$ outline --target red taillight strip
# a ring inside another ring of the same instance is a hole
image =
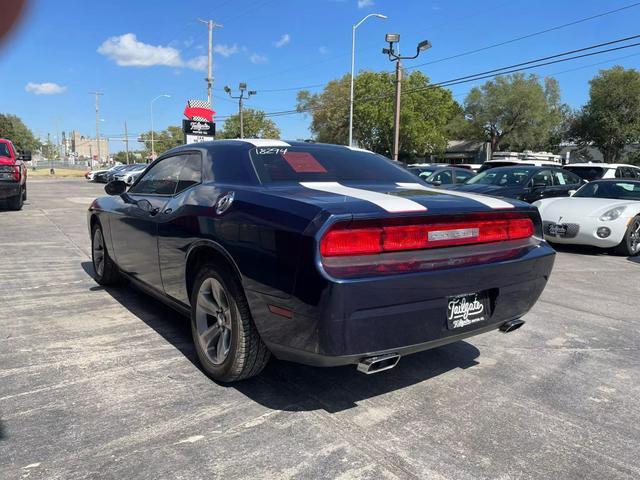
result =
[[[476,244],[528,238],[534,235],[534,225],[529,217],[510,217],[505,218],[460,220],[453,222],[439,221],[435,223],[421,223],[401,225],[386,225],[361,227],[338,223],[325,234],[320,243],[321,254],[325,257],[377,254],[387,252],[424,249],[460,245]]]

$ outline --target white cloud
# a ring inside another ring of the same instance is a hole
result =
[[[374,3],[374,1],[372,0],[358,0],[357,2],[358,8],[364,8],[372,6]]]
[[[254,53],[250,55],[249,60],[254,64],[262,64],[268,62],[268,58],[265,56],[255,53]]]
[[[328,47],[324,46],[320,46],[318,50],[321,55],[325,55],[329,53],[329,51]]]
[[[187,60],[184,65],[189,68],[198,71],[206,71],[208,67],[208,56],[202,55],[191,59]]]
[[[55,83],[50,82],[40,83],[29,82],[25,87],[25,91],[32,93],[36,95],[51,95],[64,93],[68,87],[59,85]]]
[[[279,40],[278,40],[272,43],[276,48],[280,48],[290,43],[290,36],[287,32],[281,36]]]
[[[240,51],[239,47],[235,44],[230,46],[225,44],[216,44],[213,48],[213,52],[221,55],[225,57],[228,57],[237,53]]]
[[[128,33],[123,35],[111,37],[103,42],[100,46],[97,51],[101,54],[116,62],[118,66],[137,67],[166,66],[173,67],[185,67],[197,70],[203,70],[202,57],[198,57],[188,60],[183,60],[180,50],[171,46],[156,46],[144,43],[138,40],[135,34]]]

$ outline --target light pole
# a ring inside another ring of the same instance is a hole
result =
[[[240,83],[239,86],[240,95],[234,97],[231,93],[231,89],[227,86],[224,87],[224,90],[231,98],[239,100],[239,112],[240,134],[240,138],[244,138],[244,121],[243,114],[244,98],[244,93],[247,92],[246,98],[257,94],[257,91],[251,90],[252,91],[247,91],[247,84],[245,83]]]
[[[153,105],[155,101],[161,98],[170,98],[170,95],[164,94],[163,94],[156,97],[152,100],[150,104],[151,116],[151,156],[152,162],[155,158],[154,141],[154,128],[153,109]]]
[[[389,43],[389,48],[383,48],[382,53],[388,55],[390,61],[396,61],[396,82],[395,103],[394,126],[394,138],[392,159],[397,161],[399,152],[400,120],[401,93],[402,71],[401,60],[408,59],[414,59],[418,57],[421,52],[431,48],[431,44],[429,40],[421,41],[417,46],[415,56],[403,56],[397,55],[394,51],[394,43],[400,42],[400,34],[386,34],[385,41]]]
[[[370,17],[374,17],[382,19],[387,19],[388,17],[384,15],[380,14],[369,14],[359,21],[359,22],[352,26],[352,44],[351,67],[350,92],[350,103],[349,126],[349,134],[348,145],[352,147],[353,133],[353,114],[354,92],[355,48],[355,39],[356,29]]]

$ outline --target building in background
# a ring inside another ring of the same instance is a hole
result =
[[[491,159],[491,147],[489,142],[465,140],[451,140],[447,142],[447,146],[444,153],[435,155],[431,155],[430,160],[433,163],[462,164],[480,164],[487,160]]]
[[[107,138],[100,138],[100,149],[98,149],[98,141],[94,138],[81,136],[80,133],[74,130],[70,134],[71,153],[76,159],[83,160],[92,159],[99,163],[107,162],[109,158],[109,143]],[[100,151],[100,158],[98,158],[98,151]]]

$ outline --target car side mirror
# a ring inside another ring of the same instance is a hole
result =
[[[127,186],[125,182],[118,180],[113,180],[104,187],[107,194],[113,196],[120,195],[126,192]]]
[[[25,151],[19,155],[18,158],[19,160],[24,161],[31,161],[32,159],[32,152],[30,151]]]
[[[547,188],[545,187],[548,186],[544,183],[534,183],[533,185],[533,189],[536,190]]]
[[[442,181],[440,180],[434,180],[430,182],[428,183],[430,183],[434,186],[440,186],[442,185]]]

